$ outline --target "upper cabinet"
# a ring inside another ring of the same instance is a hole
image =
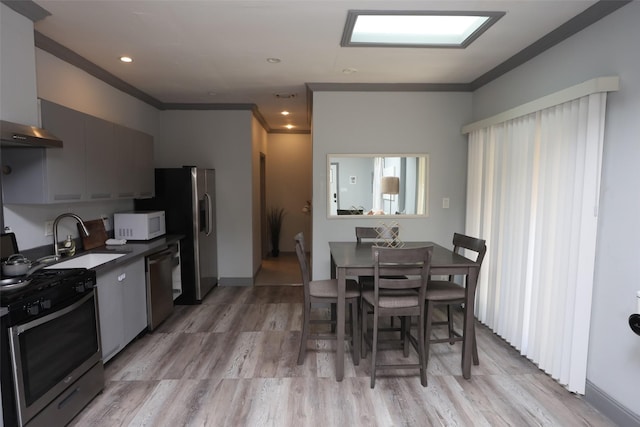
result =
[[[63,148],[2,148],[4,202],[10,204],[66,203],[70,202],[153,197],[154,191],[153,136],[128,128],[43,100],[41,104],[42,125],[63,140]]]
[[[118,147],[117,174],[116,180],[118,189],[117,198],[148,198],[154,196],[154,170],[153,155],[154,151],[153,142],[153,138],[149,135],[142,132],[116,125],[115,128],[115,140]]]
[[[115,140],[114,124],[101,119],[90,116],[84,116],[85,151],[86,155],[85,160],[86,170],[86,193],[88,200],[94,200],[111,199],[115,198],[118,190],[117,179],[117,171],[115,167],[118,161],[117,147]]]

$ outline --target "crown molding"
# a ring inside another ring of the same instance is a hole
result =
[[[16,12],[28,18],[33,22],[39,21],[52,14],[34,2],[33,1],[17,0],[0,0],[0,3],[4,4]]]

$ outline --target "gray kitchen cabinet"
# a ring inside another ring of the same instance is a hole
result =
[[[136,196],[139,198],[149,198],[155,196],[154,148],[152,136],[133,129],[134,153],[135,165],[134,169],[135,173],[134,181],[136,184]]]
[[[122,266],[117,266],[105,272],[98,272],[97,277],[99,319],[103,361],[106,362],[113,357],[147,327],[147,307],[145,273],[144,258]]]
[[[117,182],[118,190],[117,198],[148,198],[154,196],[154,169],[153,146],[153,137],[149,135],[139,131],[116,125],[115,130],[115,140],[118,147],[118,157],[116,169],[118,170]]]
[[[118,190],[117,197],[123,199],[131,199],[136,197],[136,186],[134,176],[136,175],[134,158],[135,154],[133,143],[133,134],[131,130],[123,126],[116,125],[114,130],[115,134],[115,142],[118,148],[118,158],[116,168],[117,172],[117,184]]]
[[[82,114],[76,111],[50,102],[41,101],[42,126],[63,140],[63,149],[46,151],[46,186],[48,182],[48,191],[46,195],[46,202],[64,202],[81,200],[85,198],[85,181],[86,169],[85,158],[86,154],[85,147],[84,127],[78,124],[82,124]]]
[[[88,200],[106,200],[115,198],[117,193],[117,170],[115,166],[118,161],[117,145],[115,143],[115,125],[107,121],[91,116],[83,115],[85,129],[86,155],[85,163],[87,168],[86,179],[86,191]]]
[[[63,148],[54,149],[36,148],[3,148],[3,165],[9,168],[10,172],[3,176],[4,203],[60,203],[86,200],[85,177],[86,176],[84,127],[81,113],[53,103],[42,101],[41,105],[42,113],[43,127],[50,131],[63,140]]]
[[[131,198],[148,198],[154,195],[153,137],[142,132],[124,127],[47,101],[41,100],[42,126],[63,140],[63,148],[24,148],[2,147],[2,163],[8,173],[3,176],[4,203],[9,204],[37,204],[60,203]]]

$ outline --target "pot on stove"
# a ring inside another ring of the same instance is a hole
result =
[[[2,271],[3,275],[8,276],[20,276],[24,275],[28,273],[31,267],[31,262],[24,255],[20,254],[14,254],[7,258],[7,260],[2,263]]]

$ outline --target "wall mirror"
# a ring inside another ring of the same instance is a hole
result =
[[[428,154],[328,154],[327,161],[328,217],[335,217],[369,215],[374,216],[428,216]]]

